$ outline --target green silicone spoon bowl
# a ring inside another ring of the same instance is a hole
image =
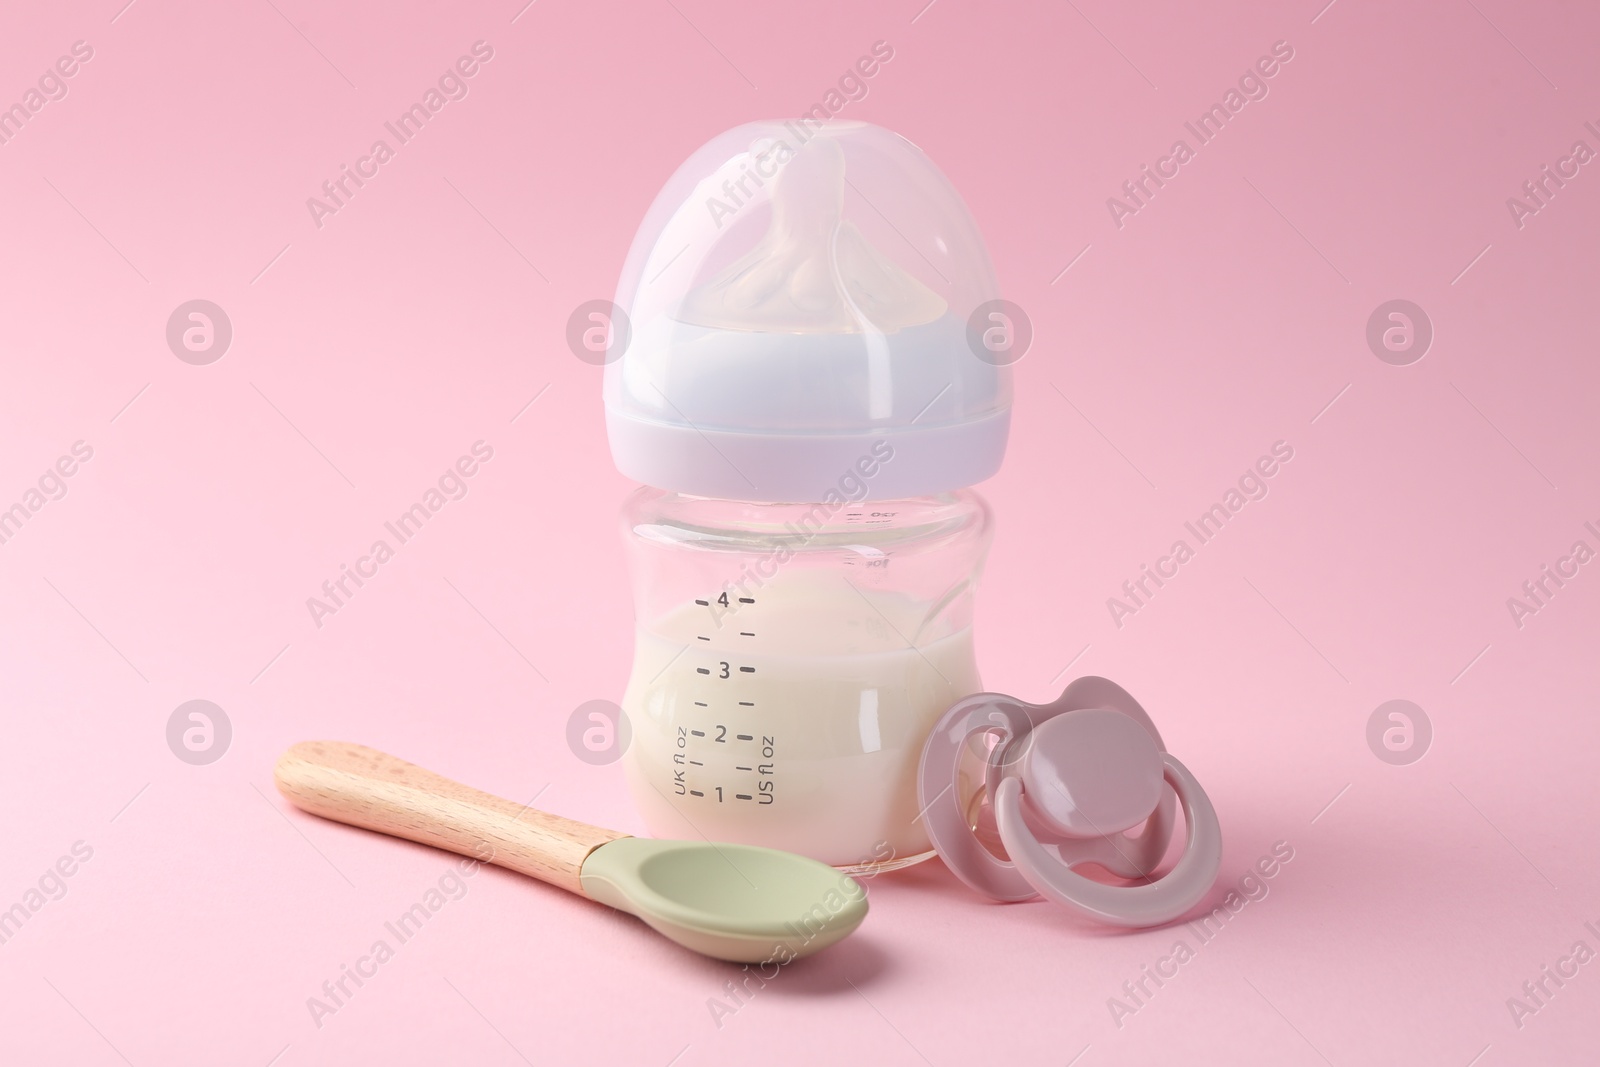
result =
[[[825,865],[790,853],[747,845],[654,840],[628,837],[598,847],[582,865],[581,882],[585,895],[636,915],[665,936],[705,955],[744,962],[784,962],[827,948],[853,931],[867,915],[866,894],[855,880]]]

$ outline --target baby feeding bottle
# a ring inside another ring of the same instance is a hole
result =
[[[650,209],[627,258],[617,297],[632,339],[605,371],[604,395],[610,447],[620,472],[642,483],[622,510],[637,612],[635,656],[622,705],[632,730],[623,765],[635,801],[652,834],[773,846],[858,872],[905,865],[932,854],[917,801],[918,758],[933,726],[952,703],[981,690],[971,633],[975,590],[991,534],[990,510],[969,486],[994,474],[1004,454],[1010,411],[1009,370],[970,337],[998,294],[983,241],[956,191],[919,149],[897,134],[864,123],[792,121],[743,125],[712,140],[676,171]]]

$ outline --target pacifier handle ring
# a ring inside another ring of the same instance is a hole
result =
[[[1001,839],[1016,870],[1041,895],[1099,921],[1133,927],[1157,926],[1174,920],[1192,908],[1213,885],[1220,866],[1222,849],[1220,828],[1215,809],[1193,775],[1173,755],[1163,754],[1163,777],[1176,793],[1188,823],[1185,853],[1169,873],[1151,884],[1127,887],[1111,886],[1082,877],[1047,852],[1024,824],[1022,813],[1022,783],[1013,776],[1001,782],[996,795],[995,813]]]
[[[1142,829],[1135,835],[1119,833],[1103,837],[1072,840],[1049,840],[1069,868],[1089,863],[1098,864],[1117,876],[1131,879],[1146,878],[1159,866],[1170,842],[1176,820],[1177,796],[1171,785],[1164,782],[1159,802]]]

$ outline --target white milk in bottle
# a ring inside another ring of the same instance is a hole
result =
[[[867,867],[911,861],[929,851],[928,837],[917,819],[916,770],[923,743],[938,716],[958,699],[980,689],[969,626],[914,646],[892,620],[909,620],[906,601],[878,603],[832,574],[775,581],[719,621],[707,607],[692,603],[638,630],[634,671],[623,702],[633,736],[624,760],[634,794],[654,832],[770,846],[816,857],[843,867]]]

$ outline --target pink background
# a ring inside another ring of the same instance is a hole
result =
[[[1600,568],[1592,563],[1519,629],[1505,601],[1599,522],[1593,305],[1600,175],[1589,165],[1519,229],[1505,202],[1600,121],[1595,14],[1579,3],[1192,5],[897,3],[470,3],[441,14],[394,4],[104,2],[16,7],[0,33],[0,99],[16,100],[78,39],[95,55],[0,151],[4,203],[0,506],[10,506],[80,438],[95,454],[0,552],[0,677],[5,723],[0,909],[17,902],[79,840],[94,854],[0,951],[0,1060],[9,1063],[823,1063],[842,1056],[895,1064],[1227,1062],[1486,1065],[1591,1060],[1600,963],[1590,962],[1519,1028],[1505,1003],[1600,921],[1594,704]],[[662,181],[702,141],[739,121],[803,113],[878,39],[895,54],[843,114],[902,131],[945,169],[986,233],[1005,292],[1033,317],[1006,468],[985,489],[1000,524],[980,600],[979,655],[987,685],[1040,701],[1083,672],[1113,676],[1138,695],[1217,802],[1228,844],[1215,900],[1279,840],[1295,857],[1210,944],[1183,927],[1131,934],[1098,930],[1046,905],[986,906],[935,862],[872,882],[873,913],[855,938],[780,975],[717,1027],[707,1004],[738,969],[695,957],[598,907],[503,871],[486,870],[320,1029],[305,1005],[448,869],[447,857],[293,813],[271,789],[271,761],[304,737],[359,739],[502,794],[604,825],[638,830],[617,766],[588,767],[563,742],[567,715],[584,700],[621,697],[632,616],[614,515],[629,486],[609,465],[595,369],[566,351],[565,319],[579,302],[611,295],[632,230]],[[304,603],[479,438],[496,450],[470,487],[319,630]],[[1278,439],[1296,450],[1271,487],[1119,630],[1105,603]],[[480,38],[495,54],[455,101],[318,230],[304,203]],[[1281,39],[1295,56],[1227,128],[1119,230],[1105,203]],[[180,362],[163,339],[172,309],[194,297],[216,301],[233,321],[232,348],[209,367]],[[1420,303],[1437,334],[1421,362],[1391,367],[1367,349],[1367,316],[1393,297]],[[168,715],[197,697],[224,707],[235,736],[220,762],[190,767],[166,748]],[[1435,729],[1421,762],[1391,767],[1367,748],[1367,717],[1388,699],[1415,700]],[[1106,1002],[1182,938],[1197,955],[1119,1027]]]

